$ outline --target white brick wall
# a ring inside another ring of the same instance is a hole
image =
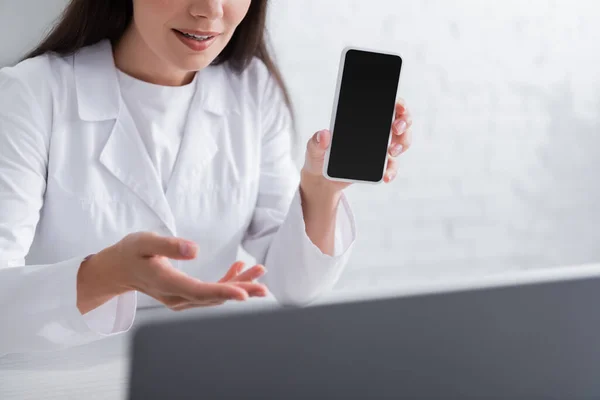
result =
[[[306,138],[317,129],[328,126],[339,52],[346,44],[401,51],[405,61],[400,93],[408,102],[414,116],[415,143],[410,152],[401,157],[401,173],[396,183],[387,187],[355,186],[348,192],[356,212],[360,237],[350,266],[339,287],[351,288],[363,285],[392,285],[407,281],[492,273],[510,269],[536,268],[600,260],[600,183],[596,175],[600,170],[600,56],[598,51],[600,6],[594,1],[443,1],[374,0],[366,1],[330,0],[274,0],[271,18],[272,36],[281,65],[290,84],[301,120],[301,132]]]
[[[360,231],[353,258],[339,287],[384,286],[415,280],[426,280],[600,260],[600,184],[596,173],[600,172],[600,23],[600,8],[594,0],[531,0],[527,1],[435,0],[272,0],[270,28],[273,44],[296,105],[303,142],[316,130],[328,127],[340,51],[346,44],[399,51],[405,58],[400,93],[408,102],[414,116],[415,146],[400,159],[401,169],[397,182],[390,186],[354,186],[348,191]],[[1,44],[0,64],[13,60],[18,49],[29,47],[65,0],[0,0],[0,16],[11,15],[11,24],[0,23]],[[13,18],[22,14],[23,22]]]

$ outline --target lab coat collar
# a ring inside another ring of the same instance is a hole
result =
[[[85,47],[78,51],[74,57],[74,69],[79,117],[87,121],[99,121],[117,118],[122,105],[118,80],[113,55],[111,41],[103,40],[96,44]],[[238,98],[231,84],[230,77],[232,72],[227,65],[211,65],[198,72],[199,75],[196,80],[196,91],[200,93],[195,98],[194,110],[198,107],[215,114],[223,116],[229,113],[239,113],[240,108]]]
[[[120,105],[120,94],[116,69],[112,55],[112,48],[109,40],[104,40],[95,45],[84,47],[77,52],[74,57],[74,72],[78,106],[80,118],[86,121],[98,121],[116,118],[119,112]]]

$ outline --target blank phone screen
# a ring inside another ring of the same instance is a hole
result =
[[[377,182],[382,179],[384,170],[402,62],[399,56],[352,49],[346,52],[338,100],[327,172],[330,177],[366,181]]]

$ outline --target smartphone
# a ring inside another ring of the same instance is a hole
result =
[[[390,53],[354,47],[348,47],[343,50],[341,57],[330,128],[332,136],[330,145],[325,157],[323,175],[333,181],[378,183],[383,180],[388,158],[388,148],[391,138],[391,130],[395,115],[395,106],[403,58],[398,54]]]

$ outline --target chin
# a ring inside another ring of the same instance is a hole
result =
[[[194,70],[198,70],[203,68],[211,64],[217,57],[220,51],[215,51],[212,48],[213,51],[194,54],[187,53],[181,54],[173,54],[172,61],[181,68],[189,71]]]
[[[176,67],[177,69],[189,72],[193,72],[198,71],[204,68],[209,65],[214,59],[214,57],[209,57],[205,55],[194,55],[196,56],[185,55],[181,56],[181,55],[173,57],[173,55],[168,58],[170,64]]]
[[[210,65],[218,56],[224,48],[227,41],[223,42],[219,37],[209,48],[201,52],[191,53],[187,47],[178,41],[169,50],[169,45],[165,49],[169,54],[171,63],[181,69],[187,71],[198,71]]]
[[[186,71],[193,72],[201,70],[211,64],[214,58],[210,58],[196,59],[194,60],[186,60],[177,64],[181,69]]]

